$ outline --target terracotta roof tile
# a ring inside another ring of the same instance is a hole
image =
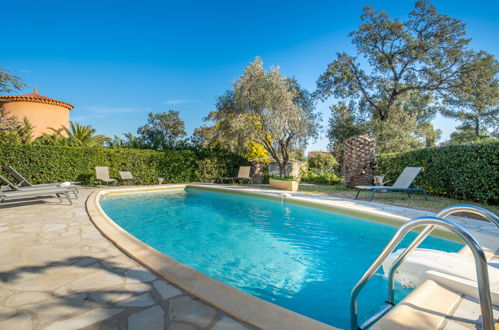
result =
[[[70,110],[74,108],[74,106],[66,102],[61,101],[51,98],[38,94],[36,87],[33,93],[28,94],[16,95],[10,95],[0,96],[0,103],[19,102],[29,102],[42,103],[56,105],[64,107]]]

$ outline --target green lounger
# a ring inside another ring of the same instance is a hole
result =
[[[400,175],[392,186],[355,186],[356,189],[358,189],[355,199],[357,199],[359,195],[362,190],[366,190],[371,191],[371,195],[369,201],[373,200],[376,192],[384,190],[391,191],[403,191],[407,192],[409,198],[411,198],[411,192],[423,192],[426,201],[428,199],[426,191],[422,189],[414,187],[412,188],[410,187],[413,182],[422,169],[423,168],[417,167],[406,167]]]

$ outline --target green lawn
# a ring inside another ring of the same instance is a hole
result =
[[[472,202],[437,196],[428,195],[428,201],[425,201],[423,194],[413,194],[410,200],[405,192],[385,192],[383,193],[377,192],[373,201],[387,204],[424,210],[438,211],[446,207],[457,204],[470,204],[480,206],[489,210],[496,214],[499,214],[499,206],[495,205],[485,205]],[[311,193],[343,198],[355,199],[356,190],[350,189],[335,185],[301,184],[299,185],[299,191],[305,193]],[[360,193],[359,200],[368,201],[371,193],[366,191]]]

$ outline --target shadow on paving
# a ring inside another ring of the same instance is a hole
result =
[[[100,309],[100,316],[104,324],[112,324],[121,328],[126,325],[127,316],[157,304],[164,303],[159,292],[155,289],[152,282],[158,279],[148,271],[138,268],[121,267],[118,263],[89,256],[79,256],[40,265],[25,266],[6,271],[0,272],[0,295],[3,287],[8,289],[15,288],[14,299],[23,299],[23,303],[18,302],[8,308],[17,308],[17,315],[0,308],[0,321],[19,316],[20,313],[28,313],[34,316],[33,320],[39,325],[45,325],[91,310]],[[88,283],[89,290],[80,282],[78,288],[74,288],[73,284],[96,273],[100,276],[92,283]],[[74,278],[64,278],[64,273],[69,274],[74,274]],[[62,274],[61,283],[57,283],[58,273]],[[105,277],[105,283],[99,283],[99,278]],[[136,289],[126,289],[130,283]],[[24,294],[24,298],[15,298],[20,294]],[[44,281],[51,283],[44,287]],[[176,296],[183,295],[178,290]],[[42,283],[37,287],[33,287],[37,283]],[[107,282],[110,287],[105,287]]]

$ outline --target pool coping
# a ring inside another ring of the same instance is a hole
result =
[[[400,225],[410,219],[403,216],[392,214],[368,207],[358,207],[354,209],[340,205],[331,205],[331,201],[311,201],[304,198],[289,196],[273,191],[250,192],[238,190],[232,187],[197,184],[173,184],[159,186],[115,188],[98,190],[91,194],[86,203],[87,211],[92,221],[102,234],[112,242],[126,254],[162,277],[189,293],[209,303],[235,318],[255,327],[265,329],[336,329],[331,326],[263,300],[223,283],[179,262],[146,244],[127,232],[115,223],[102,210],[99,203],[100,197],[110,194],[116,194],[156,192],[168,190],[178,190],[193,189],[223,192],[287,202],[293,204],[317,208],[393,225]],[[448,290],[434,283],[425,283],[416,289],[375,325],[377,329],[387,329],[394,325],[395,320],[400,328],[403,324],[407,325],[409,313],[402,308],[405,304],[409,306],[422,306],[428,302],[426,294],[430,287],[443,295]],[[447,315],[460,300],[461,296],[455,293],[448,295],[450,299],[440,300],[437,306],[438,311],[447,312],[431,316],[433,324],[442,324],[445,320]],[[420,321],[429,322],[427,318],[410,317],[411,325],[415,326]],[[454,240],[447,233],[440,231],[439,236]]]
[[[86,208],[91,220],[101,233],[127,255],[163,278],[190,294],[210,304],[237,319],[257,328],[282,330],[295,329],[326,330],[337,329],[331,326],[256,297],[208,276],[168,256],[139,240],[119,226],[103,212],[99,204],[99,198],[107,194],[143,192],[157,192],[167,190],[180,190],[192,185],[182,184],[184,185],[163,185],[157,188],[150,187],[142,188],[103,189],[93,192],[87,199]]]

